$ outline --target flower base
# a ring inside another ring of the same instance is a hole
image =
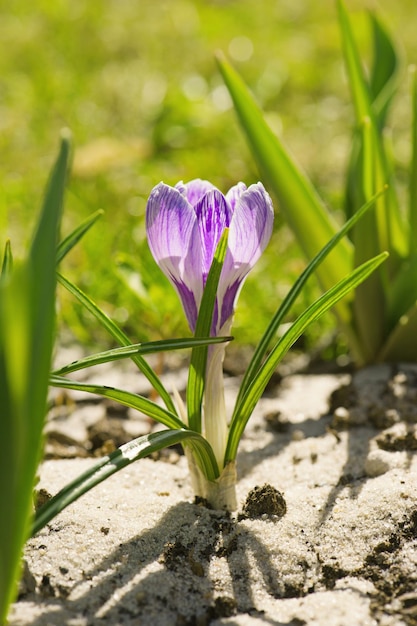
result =
[[[186,449],[185,453],[187,458],[190,471],[192,485],[195,495],[205,499],[213,509],[220,510],[233,511],[237,509],[236,488],[237,477],[236,468],[236,464],[234,461],[227,464],[218,478],[214,481],[210,481],[206,478],[197,464],[193,455],[190,450]]]

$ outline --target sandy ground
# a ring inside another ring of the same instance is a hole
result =
[[[251,489],[268,483],[283,494],[287,509],[283,517],[266,515],[247,519],[236,513],[231,516],[194,504],[185,457],[167,457],[167,461],[146,459],[129,466],[66,509],[26,545],[25,557],[30,571],[26,578],[26,588],[10,613],[10,626],[83,626],[131,624],[163,626],[204,625],[262,626],[267,625],[374,626],[400,626],[417,624],[417,434],[417,367],[378,367],[351,374],[289,375],[261,401],[242,441],[238,461],[238,499],[241,509]],[[41,487],[53,493],[93,462],[92,458],[45,461],[41,471]],[[236,379],[229,378],[227,400],[231,404],[236,387]]]

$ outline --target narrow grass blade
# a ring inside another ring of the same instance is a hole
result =
[[[255,157],[270,186],[279,200],[280,208],[285,216],[308,260],[312,259],[338,231],[336,224],[309,180],[295,163],[281,142],[269,128],[259,107],[239,75],[225,59],[219,56],[217,60],[223,78],[232,98],[239,120]],[[340,244],[325,261],[317,272],[322,287],[327,290],[353,268],[353,247],[347,239],[343,239]],[[350,316],[348,302],[338,303],[337,309],[340,320],[349,324]]]
[[[232,337],[212,337],[205,339],[191,338],[153,341],[140,344],[134,344],[125,347],[117,348],[92,355],[71,363],[59,369],[52,372],[53,375],[65,375],[83,369],[106,363],[131,357],[139,354],[143,355],[166,351],[185,349],[227,342],[232,340]]]
[[[69,292],[75,296],[78,300],[95,318],[121,346],[129,346],[133,344],[128,337],[120,327],[112,320],[80,289],[62,275],[58,274],[58,280]],[[176,408],[168,392],[157,375],[141,355],[136,354],[131,356],[132,360],[146,377],[160,396],[169,411],[176,413]]]
[[[10,271],[10,257],[6,264],[6,275],[2,274],[0,285],[0,438],[4,444],[0,459],[0,494],[3,505],[0,521],[0,623],[5,623],[8,607],[15,594],[20,567],[21,552],[27,537],[32,508],[32,492],[42,447],[42,434],[46,410],[46,402],[54,332],[55,312],[55,258],[70,151],[69,136],[63,136],[60,151],[48,183],[40,215],[27,260]]]
[[[71,147],[69,135],[65,134],[62,139],[60,152],[47,189],[39,223],[30,249],[29,262],[33,278],[31,286],[33,304],[32,309],[32,338],[30,372],[41,373],[46,384],[49,374],[53,340],[53,334],[50,330],[54,328],[55,306],[55,288],[56,284],[55,259],[63,201],[70,156]],[[46,385],[40,385],[36,377],[32,377],[32,382],[29,380],[31,402],[40,407],[45,405]],[[43,411],[39,410],[38,417],[38,427],[42,428],[44,417]]]
[[[348,15],[344,4],[342,0],[338,0],[337,4],[338,10],[340,28],[342,36],[342,42],[346,66],[348,73],[355,111],[355,116],[358,123],[366,117],[373,119],[374,115],[371,106],[371,96],[369,86],[364,76],[361,62],[359,54],[354,38]]]
[[[385,331],[389,333],[388,338],[380,353],[391,359],[394,354],[400,355],[399,347],[404,348],[404,355],[409,355],[413,353],[411,340],[408,345],[406,339],[408,328],[411,332],[414,316],[411,312],[417,299],[417,86],[416,69],[414,65],[410,70],[412,121],[411,126],[411,157],[409,175],[408,240],[408,256],[390,282],[389,289],[386,290],[387,296],[387,321]],[[405,356],[400,359],[405,360]]]
[[[355,107],[356,123],[361,130],[355,159],[351,161],[351,169],[349,173],[350,190],[355,187],[354,193],[350,193],[350,200],[355,203],[354,197],[368,199],[371,194],[384,183],[388,183],[390,187],[386,196],[377,203],[376,211],[365,218],[354,230],[353,237],[355,248],[355,265],[386,248],[390,253],[390,259],[381,271],[376,272],[365,285],[359,287],[356,292],[353,313],[353,323],[357,330],[360,344],[363,348],[363,363],[372,362],[380,350],[383,343],[387,325],[387,317],[386,304],[390,297],[392,277],[396,275],[404,257],[408,253],[409,240],[408,233],[400,215],[398,204],[394,191],[391,163],[384,146],[381,128],[382,119],[375,111],[372,89],[382,94],[382,77],[388,80],[392,73],[393,53],[389,54],[389,67],[378,70],[378,77],[374,76],[371,88],[365,76],[349,18],[343,2],[338,0],[340,26],[348,75]],[[383,36],[381,28],[375,26],[379,45],[384,41],[383,48],[387,50],[386,32]],[[380,65],[387,60],[382,56],[374,61]],[[357,210],[355,204],[351,210]]]
[[[130,407],[139,411],[170,428],[187,428],[173,411],[172,412],[144,397],[134,393],[106,386],[84,383],[70,380],[53,374],[50,378],[50,385],[57,387],[76,390],[94,394],[109,398],[125,406]]]
[[[369,84],[373,109],[376,116],[378,127],[381,131],[383,129],[389,108],[399,84],[401,63],[401,57],[398,47],[385,26],[377,15],[373,11],[370,15],[373,33],[373,61],[370,75]]]
[[[386,189],[383,189],[368,202],[361,207],[344,225],[339,231],[315,257],[307,266],[293,285],[275,314],[257,346],[252,358],[248,366],[239,388],[239,392],[236,401],[237,407],[242,397],[246,392],[261,365],[271,343],[279,327],[283,322],[307,281],[328,254],[370,208],[374,206],[375,202],[380,195],[385,193]],[[349,338],[354,354],[359,358],[361,351],[359,346],[355,346],[355,336],[352,332]]]
[[[248,421],[267,384],[274,372],[276,367],[287,351],[301,335],[309,325],[320,317],[336,303],[370,275],[387,257],[389,253],[382,253],[376,257],[370,260],[354,270],[351,274],[331,288],[301,314],[284,335],[278,341],[259,370],[239,405],[235,408],[230,425],[229,436],[225,457],[225,464],[235,459],[239,442]]]
[[[412,114],[411,141],[412,150],[410,166],[409,181],[409,209],[408,213],[409,229],[409,257],[417,253],[417,71],[415,65],[410,70],[411,78],[411,92]]]
[[[417,300],[417,249],[413,256],[408,259],[402,266],[391,283],[391,287],[387,304],[387,323],[385,333],[391,333],[398,324],[403,316],[408,316],[408,312]],[[410,334],[410,344],[415,344],[413,338]],[[405,358],[400,359],[405,361]]]
[[[68,484],[50,500],[37,511],[33,525],[31,534],[34,535],[65,508],[91,489],[131,463],[163,448],[179,443],[184,443],[191,446],[196,457],[203,460],[208,469],[209,479],[213,481],[217,477],[213,467],[209,469],[214,459],[211,449],[205,440],[199,435],[188,430],[167,430],[140,437],[122,446],[110,455],[106,456]]]
[[[35,431],[39,419],[40,407],[34,407],[36,424],[32,426],[27,409],[28,367],[31,340],[30,333],[30,324],[31,305],[29,289],[30,278],[27,266],[15,265],[12,274],[1,278],[0,283],[0,439],[4,443],[0,457],[0,495],[3,503],[7,503],[2,509],[0,519],[0,624],[5,624],[9,605],[15,598],[20,569],[21,552],[27,537],[27,527],[31,513],[30,501],[36,467],[33,451],[29,449],[29,438],[39,450],[40,432]],[[41,376],[38,383],[43,383]]]
[[[408,362],[415,363],[417,359],[417,354],[416,343],[414,339],[417,335],[417,299],[406,313],[399,318],[398,322],[388,337],[380,352],[376,357],[376,361],[392,363],[403,362]]]
[[[60,242],[58,246],[56,258],[56,263],[59,264],[60,262],[68,253],[80,240],[104,213],[102,210],[99,210],[93,214],[85,221],[81,224],[71,233]]]
[[[390,184],[389,191],[375,214],[376,227],[379,239],[379,250],[385,249],[396,253],[391,256],[389,264],[397,262],[396,255],[402,256],[406,253],[407,243],[404,226],[400,215],[392,178],[392,174],[384,148],[377,118],[373,109],[370,88],[365,76],[348,15],[342,0],[338,0],[339,20],[345,59],[354,105],[356,121],[358,127],[362,126],[364,120],[368,119],[372,136],[371,140],[374,146],[375,160],[374,173],[374,190],[380,188],[385,184]],[[351,166],[355,173],[350,172],[350,178],[354,183],[356,174],[361,179],[358,169],[362,166],[353,162]]]
[[[362,365],[372,361],[379,350],[383,341],[386,322],[386,300],[382,270],[378,270],[371,275],[365,284],[359,285],[356,291],[353,306],[354,320],[361,352],[357,364]],[[378,229],[386,226],[386,220],[378,221],[376,215],[378,211],[384,210],[382,198],[376,205],[375,211],[369,212],[353,230],[353,240],[355,247],[355,266],[359,265],[371,256],[377,255],[380,251],[381,239],[386,241],[387,237]],[[362,137],[360,154],[358,165],[361,169],[361,177],[357,184],[362,184],[362,192],[365,198],[369,198],[374,192],[377,163],[376,147],[374,139],[374,130],[371,125],[369,118],[364,118],[362,128]]]
[[[13,259],[10,240],[7,240],[5,246],[1,270],[0,274],[0,278],[10,275],[13,265]]]
[[[339,231],[314,258],[307,266],[298,278],[288,293],[276,312],[261,339],[248,366],[241,383],[236,401],[236,407],[237,407],[259,369],[271,343],[279,327],[283,322],[307,281],[328,254],[349,231],[364,215],[370,208],[374,206],[375,202],[387,189],[383,189],[357,211],[344,225]],[[354,345],[355,337],[352,332],[349,337],[353,351],[358,358],[360,354],[360,347]],[[347,327],[345,332],[349,332],[349,327]]]
[[[207,279],[201,302],[195,330],[195,336],[205,338],[210,336],[213,314],[216,301],[218,284],[220,277],[227,249],[228,229],[225,229],[220,239],[216,249]],[[187,409],[189,425],[192,430],[197,432],[201,432],[201,410],[205,381],[205,376],[207,357],[207,347],[193,348],[191,356],[187,386]]]

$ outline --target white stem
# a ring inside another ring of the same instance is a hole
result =
[[[198,465],[192,453],[191,449],[185,446],[185,451],[189,466],[192,484],[195,494],[207,500],[213,508],[231,511],[236,510],[237,506],[236,493],[236,466],[235,461],[230,462],[224,467],[224,460],[228,434],[228,427],[224,394],[223,366],[226,344],[211,345],[208,350],[204,398],[204,429],[203,434],[212,447],[219,469],[220,475],[215,481],[208,480]],[[218,335],[229,336],[232,324],[232,315],[219,331]]]
[[[185,452],[188,462],[192,485],[195,495],[205,499],[215,510],[222,510],[233,511],[237,509],[236,490],[236,466],[234,461],[227,464],[222,471],[218,479],[214,481],[209,481],[204,475],[197,464],[190,448],[185,447]]]
[[[228,426],[224,393],[223,364],[227,344],[210,345],[208,351],[204,398],[204,433],[205,437],[212,447],[220,472],[223,468],[228,432]],[[226,336],[230,334],[233,318],[231,315],[217,334]]]

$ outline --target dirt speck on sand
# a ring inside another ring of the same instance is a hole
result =
[[[284,497],[276,488],[269,484],[266,484],[262,486],[256,486],[249,492],[242,509],[241,519],[247,517],[252,519],[264,516],[269,516],[278,519],[285,515],[287,509]]]

